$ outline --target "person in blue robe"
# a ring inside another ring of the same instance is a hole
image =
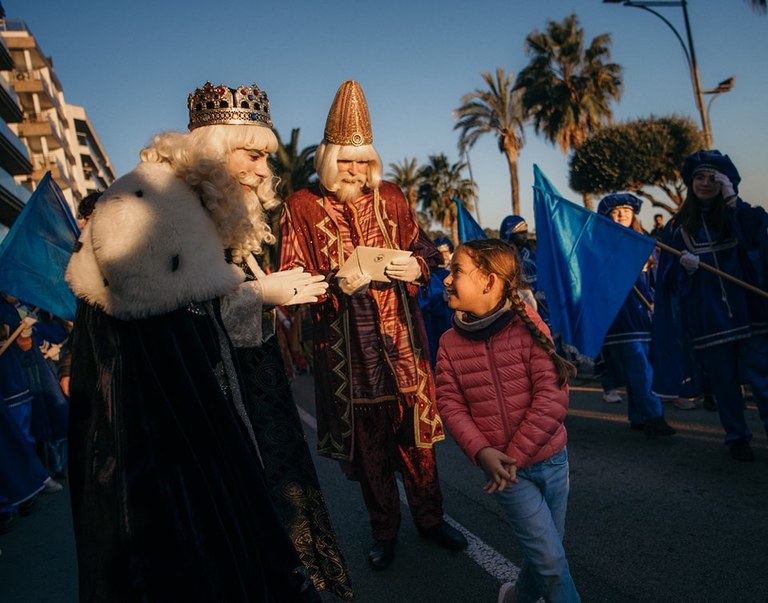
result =
[[[422,313],[428,338],[431,364],[434,370],[436,365],[438,344],[441,336],[451,325],[453,311],[448,307],[443,282],[448,273],[447,267],[449,266],[454,247],[449,238],[439,237],[433,241],[443,259],[441,265],[433,272],[427,285],[419,291],[419,303]]]
[[[675,430],[665,422],[661,399],[652,392],[653,371],[650,359],[651,325],[654,297],[654,259],[651,255],[606,334],[602,351],[608,373],[626,386],[630,427],[643,430],[648,437],[675,435]],[[603,198],[598,207],[598,213],[608,217],[617,223],[641,233],[643,232],[637,217],[643,201],[632,194],[616,193]]]
[[[658,354],[656,391],[683,383],[684,363],[667,361],[674,356],[680,360],[692,359],[707,377],[708,385],[715,400],[731,457],[742,462],[755,459],[750,443],[752,434],[745,420],[742,384],[749,383],[764,427],[768,430],[768,301],[766,297],[705,268],[703,263],[754,287],[765,286],[768,243],[768,215],[762,208],[751,206],[737,195],[741,177],[731,159],[716,150],[700,150],[685,159],[681,173],[688,190],[684,203],[665,229],[662,242],[681,252],[679,256],[669,251],[661,251],[657,284],[657,312],[654,322],[654,351]]]
[[[520,215],[509,215],[502,220],[499,231],[499,238],[514,245],[517,250],[522,271],[521,280],[521,292],[525,300],[534,305],[523,292],[528,289],[535,300],[535,308],[546,324],[550,326],[550,314],[543,291],[537,287],[537,275],[536,252],[529,239],[527,222]],[[556,347],[560,343],[556,339]]]

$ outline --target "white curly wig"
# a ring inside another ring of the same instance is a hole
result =
[[[238,180],[230,175],[227,165],[228,154],[237,149],[253,150],[271,153],[277,150],[278,145],[276,136],[270,128],[250,125],[213,125],[196,128],[189,133],[167,132],[156,135],[151,144],[141,151],[140,158],[144,162],[169,163],[177,175],[199,193],[216,226],[226,248],[231,249],[234,258],[239,259],[249,252],[262,254],[264,244],[274,244],[276,239],[265,219],[264,211],[278,206],[281,202],[276,193],[276,178],[267,178],[257,187],[252,195],[243,190]]]

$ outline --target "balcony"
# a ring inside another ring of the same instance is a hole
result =
[[[21,211],[31,195],[31,191],[16,183],[13,177],[6,172],[0,169],[0,224],[10,227],[13,223]]]
[[[21,56],[24,51],[28,51],[31,59],[33,68],[50,67],[50,59],[44,54],[23,20],[19,19],[9,19],[5,18],[0,25],[0,29],[3,33],[3,37],[13,57],[17,55]]]
[[[61,149],[64,145],[64,141],[61,133],[58,127],[48,116],[42,115],[38,115],[19,124],[19,136],[25,138],[29,149],[34,153],[38,153],[45,152],[41,140],[45,138],[49,150]]]
[[[3,121],[13,123],[20,122],[23,118],[23,114],[18,97],[12,87],[6,82],[4,78],[0,76],[0,117]]]
[[[29,111],[34,110],[35,106],[33,98],[33,95],[37,95],[40,110],[46,110],[59,106],[56,93],[52,85],[46,78],[42,76],[40,71],[34,71],[14,70],[11,75],[13,88],[14,88],[21,101],[22,106]]]
[[[32,166],[27,148],[5,123],[0,122],[0,167],[12,174],[17,175],[28,174],[32,171]]]
[[[39,154],[35,154],[32,159],[33,167],[31,177],[34,182],[39,182],[44,176],[46,172],[50,171],[52,176],[62,189],[71,188],[71,174],[55,155],[51,154],[47,155]]]
[[[0,70],[9,70],[13,68],[14,62],[11,54],[9,49],[2,36],[0,36]]]

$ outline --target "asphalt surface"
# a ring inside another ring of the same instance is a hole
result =
[[[604,404],[593,380],[577,379],[573,387],[568,421],[571,489],[565,544],[575,581],[584,602],[768,602],[768,444],[753,405],[747,404],[746,416],[755,435],[753,446],[758,459],[750,464],[733,461],[726,451],[716,413],[699,408],[685,412],[665,403],[666,418],[679,432],[671,438],[650,439],[628,427],[625,403]],[[446,551],[419,537],[405,507],[395,561],[386,572],[372,572],[366,564],[366,553],[371,543],[367,516],[357,484],[346,480],[333,460],[314,459],[327,501],[360,603],[406,603],[437,600],[451,602],[495,602],[500,583],[512,577],[521,559],[508,524],[490,497],[481,490],[483,478],[450,439],[438,445],[438,463],[447,517],[470,537],[470,550],[460,553]],[[0,537],[0,603],[71,603],[77,600],[77,574],[67,489],[62,493],[42,497],[35,513],[20,519],[12,531]],[[315,445],[311,376],[301,376],[294,381],[295,400],[307,418],[305,433],[312,449]],[[337,600],[326,593],[323,600]]]

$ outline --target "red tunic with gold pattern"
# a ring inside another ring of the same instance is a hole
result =
[[[425,448],[444,438],[444,430],[434,404],[435,390],[429,360],[427,337],[417,300],[418,285],[394,280],[388,283],[372,282],[365,295],[348,296],[339,289],[335,274],[357,245],[410,250],[422,265],[422,282],[428,282],[430,273],[440,262],[440,254],[419,226],[403,194],[396,185],[383,181],[377,190],[369,192],[351,204],[345,204],[316,190],[302,189],[286,201],[282,227],[281,270],[301,266],[311,273],[325,275],[330,283],[327,295],[312,307],[314,324],[315,373],[319,453],[340,460],[351,460],[355,407],[399,400],[399,421],[412,421],[412,430],[399,428],[412,435],[412,445]]]

